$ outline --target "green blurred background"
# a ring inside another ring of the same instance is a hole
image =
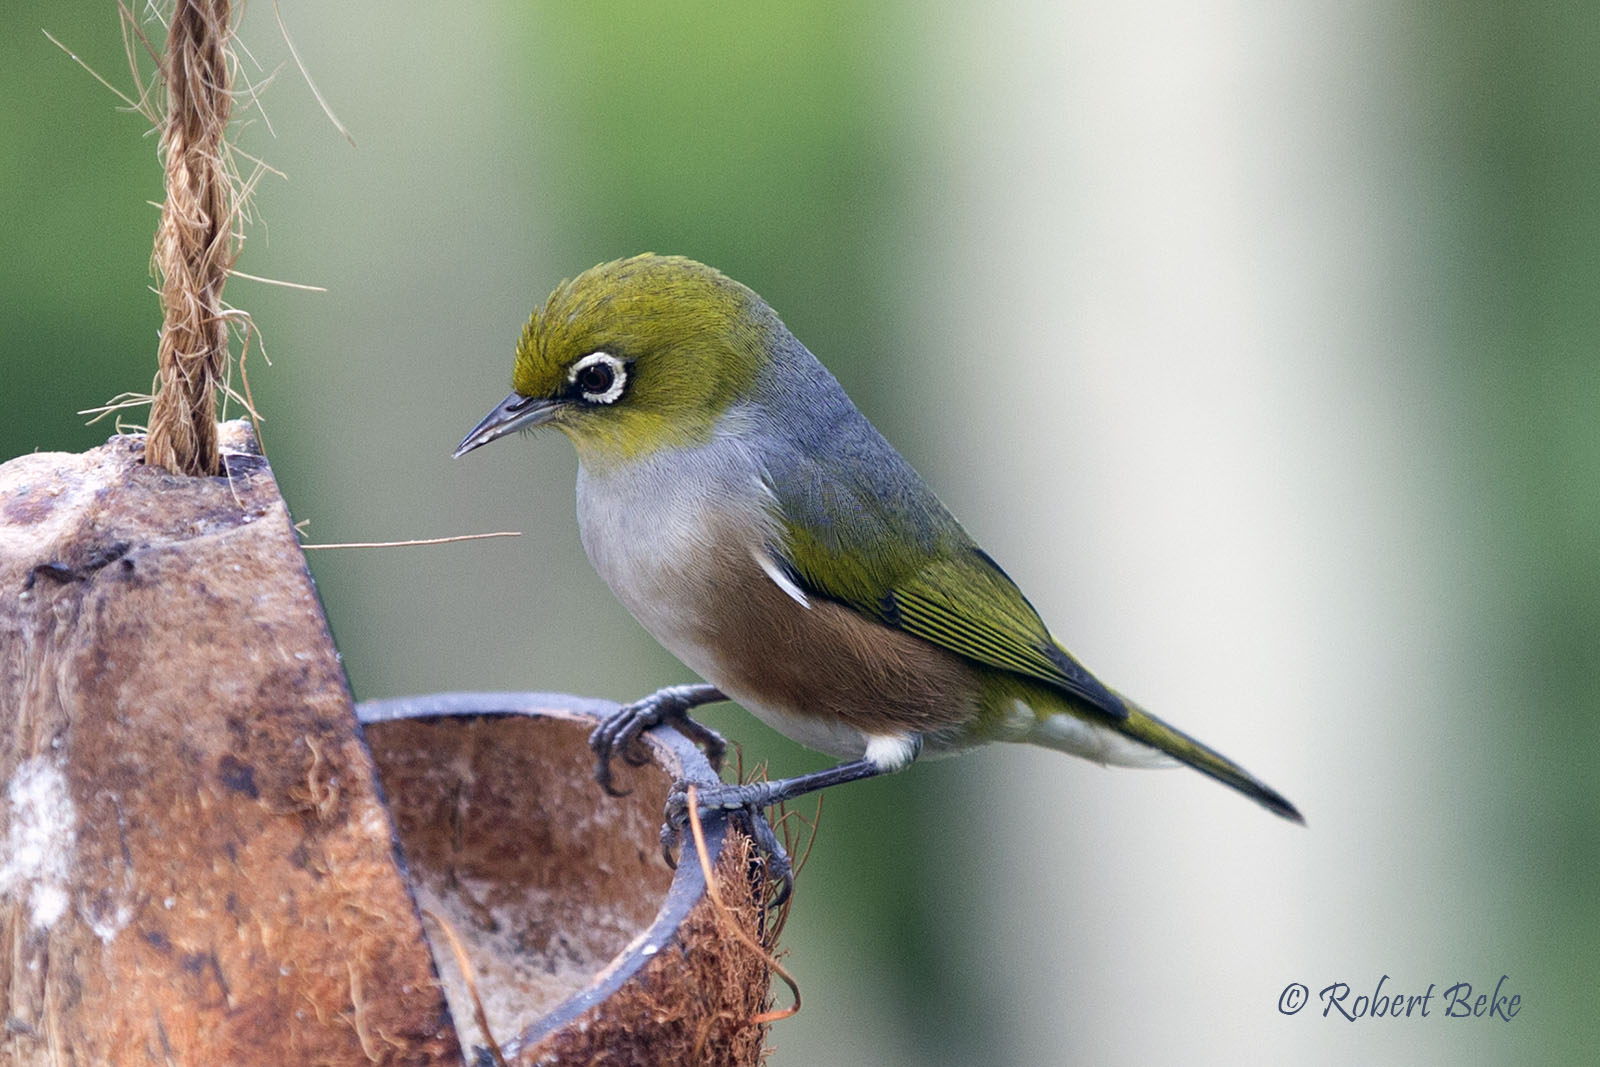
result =
[[[285,0],[284,17],[317,83],[358,142],[345,144],[289,66],[236,136],[289,177],[263,179],[240,270],[329,288],[320,296],[235,280],[227,298],[254,313],[274,366],[250,365],[269,457],[311,541],[380,540],[520,528],[522,539],[438,548],[313,554],[312,564],[359,698],[453,689],[556,689],[623,699],[690,676],[629,620],[586,565],[573,526],[573,455],[560,437],[520,441],[452,463],[451,447],[507,389],[511,345],[529,311],[563,275],[646,248],[708,260],[765,295],[1098,673],[1259,772],[1302,806],[1310,828],[1293,829],[1191,773],[1110,772],[1048,753],[998,749],[832,792],[786,939],[806,1010],[774,1030],[775,1064],[1582,1063],[1600,1046],[1596,703],[1600,604],[1600,8],[1593,4],[1181,4],[1177,2],[793,4],[314,4]],[[40,33],[46,28],[120,86],[128,85],[113,3],[10,0],[0,9],[1,455],[90,448],[110,432],[73,413],[150,383],[159,315],[147,268],[161,180],[154,137]],[[1285,984],[1372,986],[1387,973],[1386,993],[1508,978],[1524,1007],[1504,1022],[1433,1018],[1355,1021],[1277,1011]],[[734,709],[706,716],[785,775],[823,764]],[[245,15],[246,74],[259,81],[288,57],[267,2]]]

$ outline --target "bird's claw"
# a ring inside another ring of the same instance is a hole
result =
[[[596,757],[595,778],[605,791],[614,796],[627,795],[613,786],[611,762],[617,755],[636,767],[649,761],[638,742],[643,731],[664,723],[672,725],[701,747],[713,770],[719,770],[727,744],[717,732],[690,718],[687,711],[702,704],[727,699],[714,685],[670,686],[616,710],[593,729],[588,742]],[[774,906],[787,900],[793,885],[792,865],[763,810],[777,799],[766,782],[732,787],[721,783],[697,789],[697,806],[700,817],[741,815],[771,878],[778,886]],[[674,851],[684,840],[688,822],[688,783],[679,779],[668,796],[661,836],[662,854],[669,866],[676,867]]]
[[[715,785],[696,788],[697,809],[701,820],[713,815],[727,817],[743,813],[747,827],[765,866],[768,878],[779,886],[772,902],[773,907],[781,906],[793,890],[793,873],[790,859],[764,812],[768,798],[763,782],[747,785]],[[688,833],[688,784],[680,779],[668,795],[661,832],[662,855],[670,867],[678,866],[674,850],[692,839]]]
[[[595,779],[610,796],[625,796],[629,791],[616,789],[612,779],[611,760],[618,755],[634,767],[648,763],[648,756],[637,743],[642,732],[664,722],[672,725],[701,747],[714,770],[719,770],[726,745],[720,734],[688,717],[688,709],[707,702],[704,686],[671,686],[621,707],[608,716],[592,731],[588,742],[596,757]]]

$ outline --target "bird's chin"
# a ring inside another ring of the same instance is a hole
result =
[[[615,440],[576,428],[565,422],[553,424],[566,435],[571,442],[577,454],[580,466],[592,476],[603,476],[627,467],[635,457],[620,447]]]

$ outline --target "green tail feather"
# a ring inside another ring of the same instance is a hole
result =
[[[1130,716],[1125,720],[1107,725],[1126,736],[1154,748],[1236,790],[1278,815],[1303,825],[1304,818],[1294,805],[1280,794],[1213,749],[1148,713],[1124,698]]]

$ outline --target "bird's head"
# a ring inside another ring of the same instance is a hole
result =
[[[596,266],[571,281],[564,281],[530,318],[516,347],[511,393],[461,442],[457,456],[520,429],[553,424],[571,439],[584,460],[615,464],[665,448],[708,440],[720,417],[751,390],[783,326],[756,293],[709,267],[686,258],[645,254]]]

